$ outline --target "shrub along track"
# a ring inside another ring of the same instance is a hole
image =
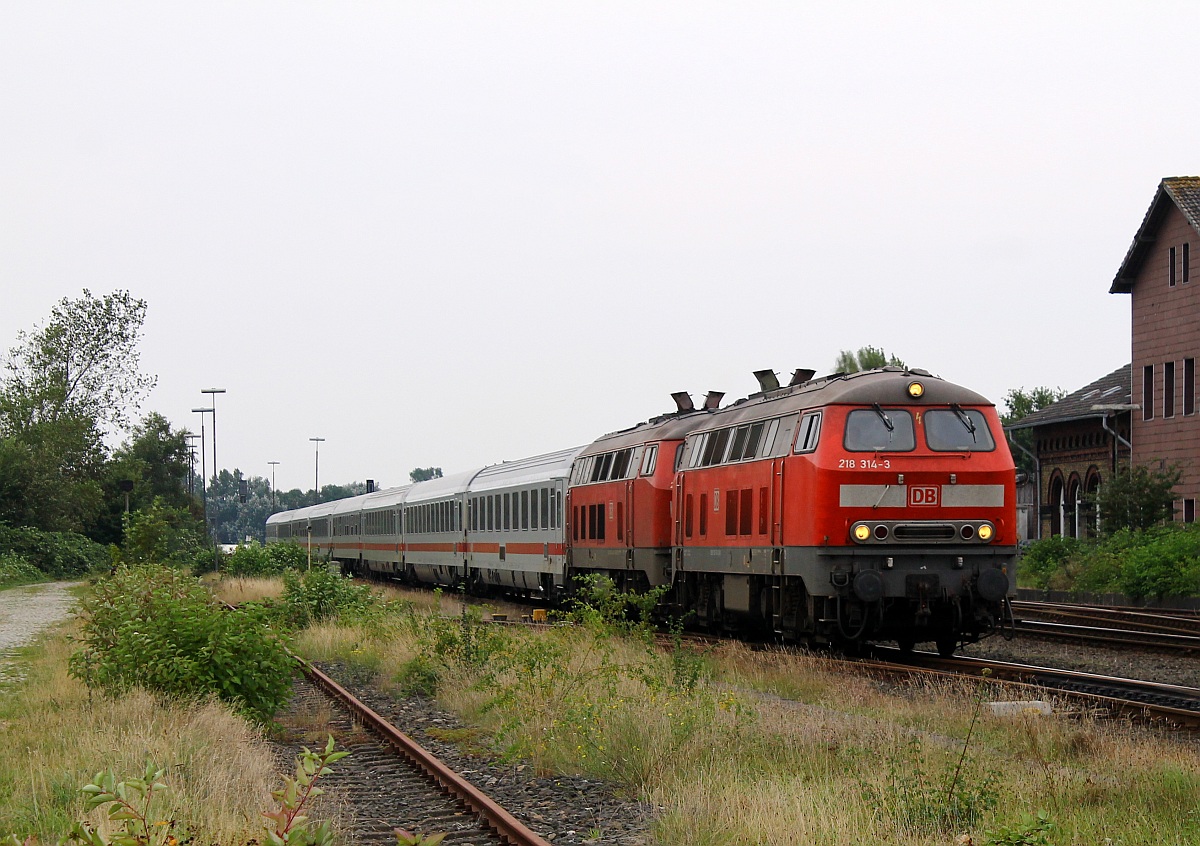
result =
[[[446,846],[482,846],[486,843],[591,844],[598,846],[645,846],[656,841],[650,833],[655,812],[647,805],[618,797],[607,784],[578,776],[539,776],[529,766],[490,759],[482,749],[468,750],[450,740],[465,739],[469,748],[472,731],[422,697],[397,699],[370,686],[370,679],[339,665],[321,668],[359,700],[358,708],[373,712],[421,737],[421,744],[459,771],[449,780],[470,780],[483,787],[515,817],[513,830],[526,825],[535,840],[503,839],[480,824],[479,814],[460,803],[427,806],[425,797],[432,782],[427,774],[417,778],[409,765],[399,762],[392,742],[367,734],[362,727],[362,718],[332,704],[313,682],[298,679],[297,716],[284,719],[307,732],[305,739],[294,739],[280,751],[289,760],[301,746],[323,745],[328,724],[340,746],[353,754],[337,763],[322,781],[342,798],[353,824],[348,839],[354,842],[395,842],[389,831],[397,824],[411,831],[448,832]]]

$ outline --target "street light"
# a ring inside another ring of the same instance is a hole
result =
[[[219,570],[218,550],[215,535],[209,525],[207,509],[206,482],[206,451],[204,441],[204,414],[213,413],[215,419],[215,410],[211,408],[193,408],[192,412],[201,414],[201,436],[202,478],[202,499],[206,532],[213,536],[214,550],[214,567]]]
[[[219,467],[217,457],[217,431],[215,405],[215,395],[225,393],[227,389],[221,388],[207,388],[200,391],[203,394],[207,394],[211,395],[210,401],[212,405],[211,411],[213,416],[213,431],[214,453],[214,472],[219,478]]]
[[[314,459],[314,484],[315,500],[314,504],[319,503],[319,443],[326,440],[321,437],[313,437],[308,440],[314,442],[314,448],[315,452]]]
[[[194,443],[191,443],[196,439],[201,438],[201,435],[193,434],[186,434],[185,437],[188,441],[189,457],[189,474],[188,491],[189,497],[194,497],[194,460],[195,456]]]
[[[267,463],[272,466],[271,487],[271,500],[272,510],[274,513],[275,505],[275,467],[281,462],[277,461],[268,461]]]

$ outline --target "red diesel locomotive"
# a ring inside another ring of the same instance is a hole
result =
[[[800,371],[782,388],[769,370],[756,373],[763,390],[723,408],[714,393],[697,409],[686,394],[675,394],[678,411],[600,438],[590,445],[357,498],[273,515],[268,521],[268,541],[299,538],[350,569],[411,581],[464,585],[470,590],[513,590],[552,598],[571,589],[576,574],[603,574],[628,591],[664,587],[664,612],[716,629],[775,633],[783,638],[842,644],[894,639],[904,650],[931,640],[944,655],[997,629],[1009,615],[1017,540],[1014,466],[994,406],[980,395],[919,370],[890,368],[814,379],[812,371]]]

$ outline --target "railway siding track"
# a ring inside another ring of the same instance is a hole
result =
[[[1190,654],[1200,653],[1200,618],[1194,615],[1053,603],[1019,601],[1013,603],[1016,631],[1034,637]]]
[[[1051,690],[1082,702],[1133,718],[1195,730],[1200,729],[1200,688],[1154,682],[978,658],[960,657],[944,658],[928,653],[918,652],[904,657],[896,650],[881,648],[875,651],[888,659],[877,664],[884,672],[893,672],[898,668],[918,671],[982,677],[987,669],[992,679],[1026,686],[1035,690]]]
[[[297,682],[298,697],[302,700],[325,696],[335,704],[329,713],[335,733],[352,739],[350,744],[340,744],[354,753],[327,778],[330,785],[356,795],[357,817],[349,838],[358,843],[395,842],[393,828],[402,827],[427,833],[446,832],[445,844],[480,846],[487,843],[515,846],[550,846],[547,842],[469,782],[367,706],[320,669],[302,662],[304,679]]]

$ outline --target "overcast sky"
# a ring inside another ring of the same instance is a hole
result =
[[[1106,292],[1162,176],[1200,174],[1200,111],[1193,106],[1195,3],[480,3],[38,3],[0,4],[0,346],[44,321],[59,298],[126,289],[149,302],[141,360],[160,382],[143,407],[198,432],[202,387],[226,387],[217,404],[220,465],[267,477],[274,459],[280,488],[313,486],[313,436],[321,436],[321,484],[370,478],[400,485],[414,466],[439,465],[449,472],[583,443],[673,408],[670,392],[724,390],[731,401],[756,389],[752,370],[831,369],[839,350],[872,344],[999,401],[1011,386],[1077,388],[1130,360],[1129,298]]]

